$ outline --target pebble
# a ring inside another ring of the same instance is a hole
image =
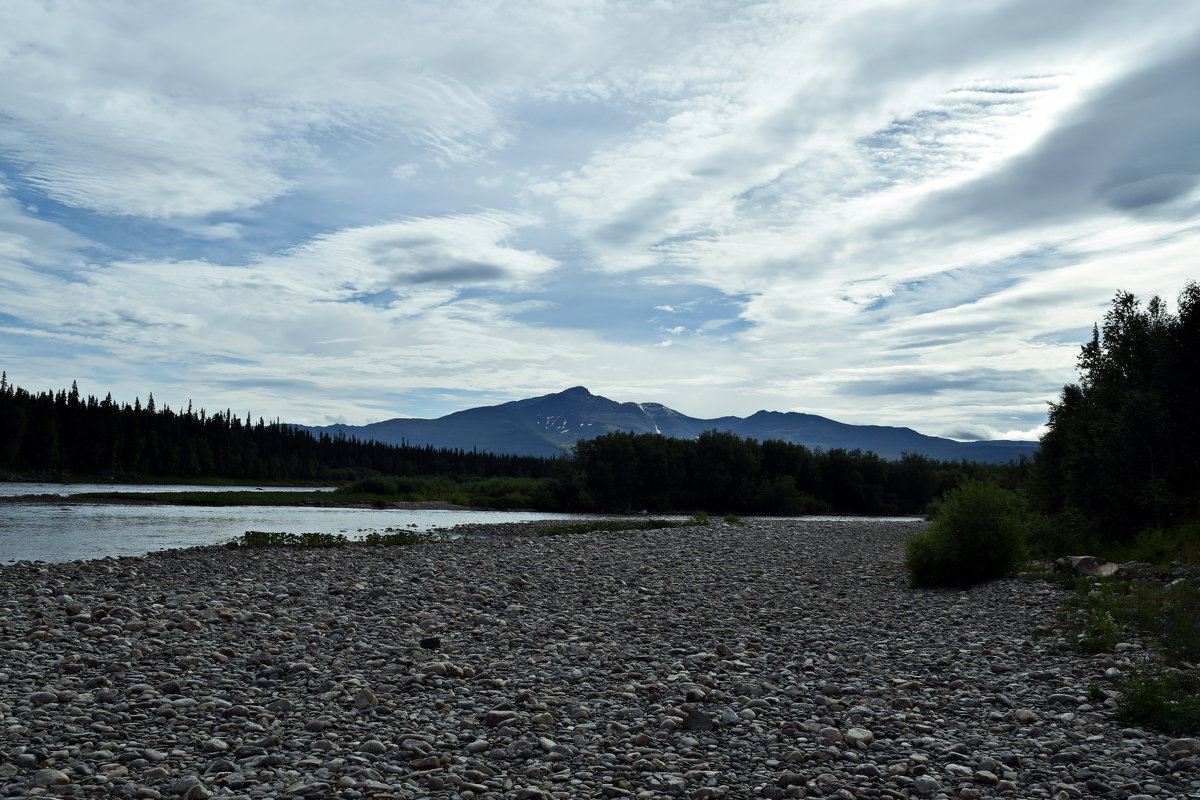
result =
[[[1064,594],[1053,585],[1017,580],[991,582],[965,591],[913,591],[902,566],[904,538],[924,528],[922,520],[747,520],[745,525],[537,537],[527,525],[494,526],[492,535],[392,548],[352,546],[330,550],[196,548],[68,564],[15,564],[0,567],[0,797],[47,795],[183,800],[284,798],[503,799],[821,797],[850,800],[1127,797],[1200,798],[1200,742],[1118,725],[1111,704],[1088,701],[1088,686],[1149,656],[1131,645],[1115,658],[1071,652],[1053,632]]]

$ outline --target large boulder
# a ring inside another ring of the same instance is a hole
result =
[[[1062,571],[1084,576],[1107,577],[1116,574],[1120,568],[1119,564],[1091,555],[1082,555],[1078,556],[1067,556],[1057,559],[1053,564],[1055,571]]]

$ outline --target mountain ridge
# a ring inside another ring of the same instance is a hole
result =
[[[618,431],[692,439],[709,430],[727,431],[739,436],[760,440],[777,439],[824,450],[841,449],[871,451],[884,458],[897,459],[907,452],[942,460],[969,460],[1000,463],[1031,455],[1039,447],[1037,442],[1006,440],[959,441],[926,435],[907,427],[854,425],[807,413],[760,410],[747,417],[725,416],[712,419],[693,418],[659,403],[618,402],[590,392],[585,386],[575,386],[557,393],[457,411],[435,419],[395,418],[365,425],[297,426],[316,434],[344,435],[390,443],[486,451],[501,454],[558,457],[578,441]]]

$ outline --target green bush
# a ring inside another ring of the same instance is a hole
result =
[[[1093,548],[1110,561],[1136,561],[1163,564],[1179,561],[1200,565],[1200,519],[1186,521],[1170,528],[1153,528],[1139,532],[1130,544],[1113,545],[1105,549]]]
[[[1118,718],[1122,724],[1151,727],[1178,736],[1200,736],[1200,677],[1160,667],[1149,667],[1133,671],[1122,683],[1123,696]]]
[[[1024,508],[1019,496],[994,484],[970,482],[947,494],[936,507],[935,516],[929,528],[906,542],[906,564],[912,584],[917,587],[951,586],[963,587],[1014,573],[1024,558]]]
[[[344,493],[355,494],[389,495],[397,493],[397,489],[395,479],[387,476],[378,475],[360,479],[338,489]]]
[[[1098,609],[1093,609],[1087,613],[1083,632],[1077,642],[1077,646],[1084,652],[1095,654],[1100,653],[1113,652],[1116,646],[1121,640],[1123,630],[1110,611]]]

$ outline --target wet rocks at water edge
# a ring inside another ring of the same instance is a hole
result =
[[[912,591],[902,567],[902,541],[923,522],[750,520],[745,524],[620,533],[476,537],[396,548],[351,546],[329,550],[196,548],[125,559],[0,567],[0,796],[159,798],[463,798],[989,798],[1200,798],[1200,757],[1195,740],[1122,727],[1115,720],[1114,679],[1147,655],[1136,640],[1114,655],[1083,656],[1032,630],[1053,625],[1062,590],[1045,583],[1003,580],[964,591]]]

